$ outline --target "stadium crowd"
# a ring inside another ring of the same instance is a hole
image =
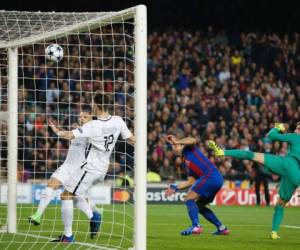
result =
[[[227,179],[239,179],[250,178],[255,174],[250,161],[237,161],[227,158],[220,160],[215,159],[207,149],[206,143],[210,139],[217,139],[218,144],[228,149],[238,148],[284,155],[287,150],[287,143],[272,143],[267,139],[266,134],[271,127],[278,121],[294,124],[299,121],[300,111],[299,103],[300,99],[300,75],[299,33],[279,35],[274,33],[249,33],[227,34],[225,30],[216,30],[209,26],[207,30],[190,32],[186,31],[172,30],[160,33],[156,32],[149,35],[148,46],[148,162],[148,169],[158,173],[166,180],[171,176],[183,179],[185,174],[181,168],[181,158],[174,158],[165,143],[162,135],[174,134],[179,137],[192,136],[198,139],[198,145],[204,153],[208,155]],[[293,127],[287,129],[292,131]]]
[[[154,32],[148,35],[148,171],[157,173],[165,180],[176,178],[181,179],[186,177],[181,167],[181,157],[175,159],[164,140],[164,135],[174,134],[179,137],[192,136],[198,138],[198,146],[218,167],[226,179],[241,179],[250,178],[253,174],[251,163],[226,158],[222,160],[215,159],[207,149],[207,139],[216,139],[219,144],[226,148],[240,148],[263,152],[270,152],[284,155],[288,149],[285,143],[271,143],[265,135],[275,122],[279,121],[294,125],[300,116],[300,87],[299,82],[300,78],[299,34],[249,33],[227,34],[225,30],[216,30],[209,26],[206,30],[188,31],[170,29],[165,32]],[[133,111],[133,65],[130,61],[133,55],[132,46],[133,38],[116,37],[113,43],[123,45],[127,40],[126,52],[123,46],[106,46],[104,52],[102,47],[96,45],[101,43],[111,44],[112,37],[102,41],[96,35],[92,39],[74,38],[68,41],[68,48],[65,40],[58,41],[67,50],[68,60],[64,59],[59,67],[45,64],[43,53],[44,47],[39,45],[24,52],[19,74],[23,80],[20,84],[19,97],[19,163],[20,171],[25,171],[28,180],[28,173],[37,178],[47,178],[62,162],[66,155],[68,146],[65,141],[57,139],[45,125],[51,120],[66,127],[74,127],[82,104],[91,104],[92,91],[103,90],[114,93],[115,113],[125,116],[132,129]],[[110,171],[111,174],[124,170],[124,166],[132,165],[132,158],[120,153]],[[103,61],[102,53],[107,56]],[[110,59],[113,51],[114,59]],[[93,65],[93,70],[88,69]]]

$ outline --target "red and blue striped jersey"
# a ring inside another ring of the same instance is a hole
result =
[[[182,154],[183,156],[183,162],[189,176],[192,176],[197,179],[202,176],[214,174],[212,173],[219,173],[218,169],[197,147],[186,146],[183,150]]]

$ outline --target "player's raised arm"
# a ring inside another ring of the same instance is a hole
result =
[[[192,137],[187,137],[180,139],[176,139],[173,135],[170,135],[166,136],[166,141],[170,143],[170,144],[179,145],[177,144],[184,145],[195,145],[196,143],[196,139]]]
[[[300,136],[295,133],[290,133],[282,134],[285,130],[284,124],[280,123],[275,123],[275,127],[270,130],[268,134],[269,139],[273,141],[275,140],[283,142],[286,142],[291,143],[296,141],[294,140],[299,140],[300,138]]]
[[[55,134],[56,134],[60,137],[64,139],[71,140],[75,138],[75,137],[72,131],[66,131],[60,130],[50,121],[49,120],[49,125]]]

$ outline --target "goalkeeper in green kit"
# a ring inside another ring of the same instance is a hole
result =
[[[276,141],[287,142],[289,146],[287,156],[281,156],[265,153],[259,153],[243,150],[222,150],[214,141],[210,140],[208,143],[209,148],[213,150],[215,155],[219,157],[222,156],[227,156],[243,160],[250,160],[261,164],[269,171],[282,177],[279,189],[279,199],[275,206],[272,225],[271,239],[280,239],[277,233],[279,229],[283,216],[284,208],[292,196],[297,187],[300,185],[300,122],[298,122],[294,133],[290,133],[282,134],[285,130],[284,124],[280,123],[275,123],[275,127],[268,133],[269,140]]]

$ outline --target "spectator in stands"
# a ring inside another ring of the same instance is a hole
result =
[[[18,164],[17,175],[18,182],[26,183],[31,176],[29,172],[30,171],[28,171],[25,169],[24,168],[21,164]]]
[[[265,198],[266,205],[269,206],[270,204],[269,184],[269,174],[263,171],[263,169],[256,164],[258,163],[253,163],[254,173],[255,192],[256,194],[256,204],[258,207],[261,203],[261,197],[260,193],[261,189],[261,184],[263,185],[263,189]]]
[[[231,148],[239,148],[242,144],[244,139],[248,140],[248,147],[254,148],[258,138],[266,132],[274,121],[293,119],[293,115],[298,117],[299,113],[295,109],[294,102],[298,103],[300,98],[290,94],[296,80],[292,72],[298,71],[293,64],[293,70],[289,72],[285,70],[282,55],[288,55],[284,58],[288,61],[295,60],[293,56],[297,50],[288,39],[274,35],[269,38],[264,34],[256,33],[240,34],[240,38],[231,43],[230,35],[224,31],[215,31],[211,26],[207,32],[197,31],[191,35],[187,32],[179,32],[155,33],[161,39],[154,39],[154,34],[149,35],[150,58],[156,48],[162,48],[167,50],[174,63],[168,68],[169,72],[177,72],[178,76],[184,76],[183,72],[190,72],[188,85],[185,78],[170,79],[167,75],[161,75],[165,83],[160,83],[153,81],[149,81],[149,103],[156,102],[155,109],[150,108],[154,106],[149,106],[148,115],[152,117],[148,124],[149,128],[153,126],[153,122],[159,119],[162,129],[151,141],[149,152],[156,150],[161,133],[180,133],[186,137],[192,128],[201,132],[201,141],[205,141],[216,136],[224,136],[222,143],[227,147],[231,143]],[[220,164],[225,177],[240,178],[248,174],[244,163],[237,163],[227,159],[224,164]],[[166,113],[168,123],[161,121],[162,114],[156,111],[163,110],[163,106],[155,101],[153,85],[159,88],[163,87],[170,113]],[[151,69],[151,74],[157,76],[162,63],[156,60],[156,67]],[[259,141],[268,150],[274,146],[267,142]],[[190,50],[184,50],[184,57],[181,48],[188,48],[187,39],[192,45]],[[186,111],[187,107],[191,107],[195,114]],[[175,86],[178,92],[173,92],[169,86]],[[176,46],[168,41],[176,39]],[[283,41],[291,46],[281,46]],[[234,142],[227,140],[229,134]],[[211,121],[216,129],[211,130]],[[289,86],[289,88],[282,88],[282,86]],[[267,55],[268,50],[273,52]],[[181,126],[182,119],[184,122]]]
[[[227,148],[239,148],[242,144],[242,140],[247,140],[251,149],[257,146],[264,150],[273,151],[275,146],[267,141],[257,139],[265,134],[275,121],[279,121],[292,123],[299,120],[300,116],[300,88],[298,84],[300,80],[300,59],[298,55],[300,46],[299,33],[282,35],[261,33],[242,33],[237,37],[224,30],[215,30],[211,25],[208,29],[189,32],[171,29],[164,32],[151,32],[148,37],[148,128],[148,169],[158,173],[166,169],[176,177],[185,178],[176,161],[174,165],[163,152],[167,152],[160,140],[165,134],[174,134],[184,137],[198,130],[199,147],[209,139],[220,138],[220,144]],[[127,91],[132,94],[133,70],[133,65],[126,63],[121,59],[116,59],[115,66],[117,70],[114,77],[111,70],[113,66],[112,61],[108,60],[99,75],[97,68],[102,68],[99,58],[103,55],[109,58],[112,52],[106,47],[101,51],[93,48],[93,56],[98,59],[94,61],[96,74],[88,70],[90,62],[83,55],[90,55],[89,46],[82,46],[81,51],[82,61],[78,61],[77,38],[72,37],[69,42],[71,55],[58,69],[42,63],[39,58],[32,59],[25,50],[23,59],[29,66],[23,69],[24,86],[19,94],[19,110],[24,110],[24,117],[19,120],[19,136],[25,138],[19,141],[27,168],[44,177],[43,171],[52,172],[63,158],[63,150],[56,151],[57,147],[65,150],[69,147],[66,142],[57,140],[53,134],[44,127],[49,116],[61,126],[70,126],[80,108],[80,103],[90,103],[92,91],[101,90],[111,91],[118,90],[115,99],[119,106],[116,112],[127,115],[129,122],[133,121],[134,113],[123,104],[132,106],[133,102],[127,98],[125,103],[123,92]],[[245,178],[247,174],[246,165],[242,162],[237,163],[230,158],[218,163],[225,178]],[[286,152],[285,144],[279,144],[276,149],[281,155]],[[44,158],[47,152],[47,158],[51,157],[52,162],[46,165]],[[123,58],[124,51],[118,49],[117,53]],[[27,148],[34,149],[31,155],[26,153]],[[127,51],[127,57],[132,58],[132,51]],[[152,159],[154,151],[159,160]],[[57,74],[61,80],[55,82]],[[49,144],[46,148],[46,137]],[[209,154],[204,148],[203,153]],[[116,37],[115,44],[119,43]],[[69,64],[72,69],[68,71]],[[54,101],[59,98],[59,103]]]

